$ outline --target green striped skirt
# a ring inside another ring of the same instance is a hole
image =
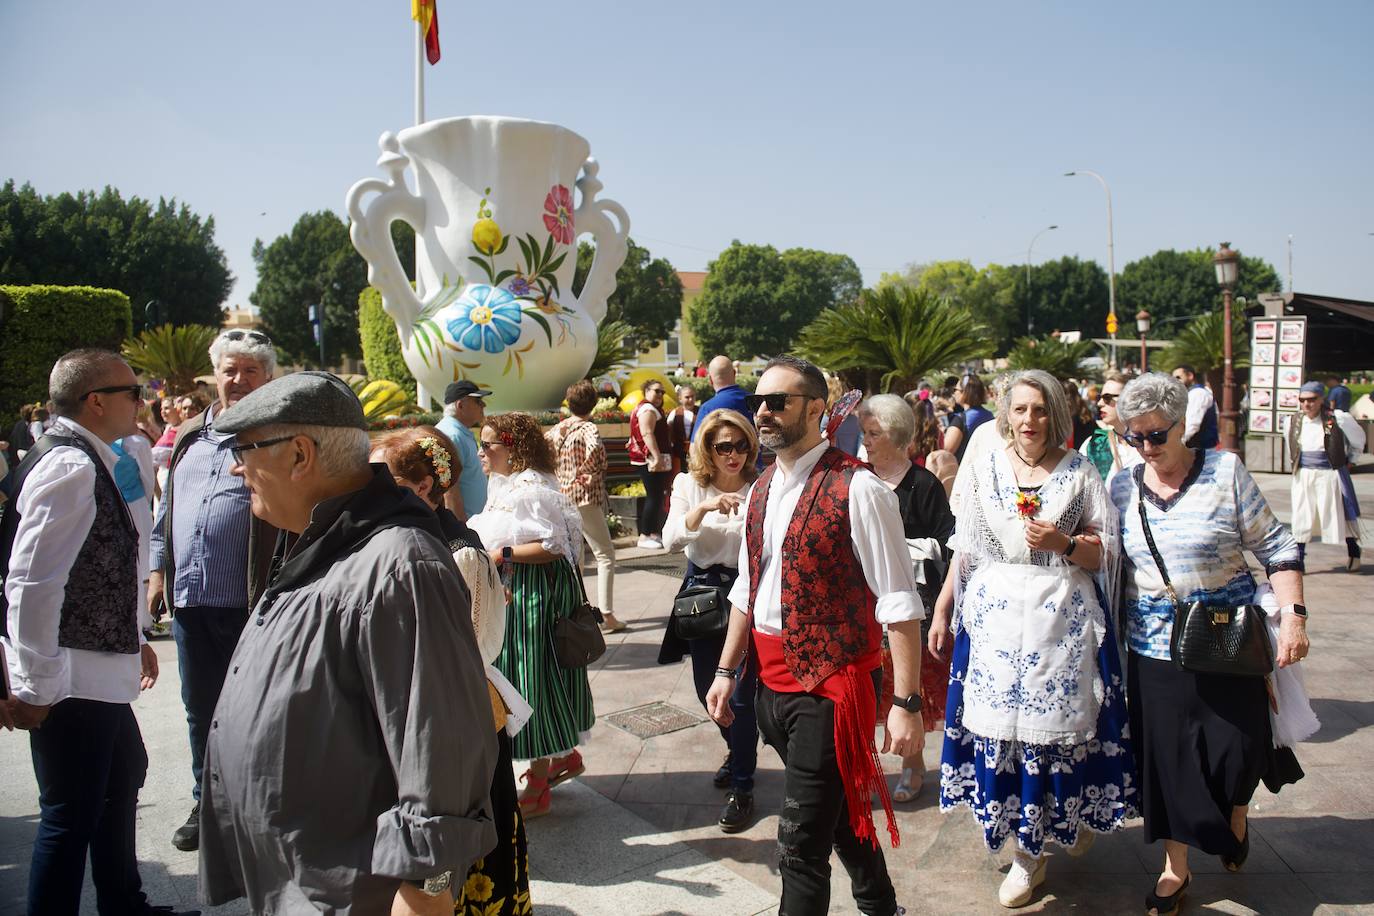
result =
[[[495,665],[533,708],[533,715],[513,740],[513,757],[521,761],[563,755],[575,748],[595,721],[592,697],[585,668],[567,669],[559,665],[553,651],[554,620],[569,615],[581,601],[578,573],[570,563],[563,560],[548,564],[514,563],[511,584],[512,602],[508,610],[504,643]]]

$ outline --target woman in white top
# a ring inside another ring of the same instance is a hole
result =
[[[674,479],[669,514],[663,529],[665,550],[683,549],[689,564],[682,588],[706,585],[718,587],[723,601],[738,575],[738,560],[743,536],[745,503],[751,482],[757,475],[758,436],[751,422],[736,410],[720,409],[706,415],[689,448],[689,473],[680,474]],[[754,661],[747,658],[730,703],[735,715],[732,725],[720,729],[727,748],[726,759],[715,775],[715,786],[730,789],[718,826],[729,834],[746,828],[753,808],[752,796],[757,755],[757,730],[754,706],[758,670]],[[683,639],[676,633],[670,616],[659,654],[659,664],[673,664],[690,654],[697,694],[704,707],[724,645],[725,633],[713,638]]]

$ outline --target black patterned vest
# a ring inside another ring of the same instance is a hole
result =
[[[97,469],[93,497],[97,513],[86,538],[77,553],[68,576],[59,623],[58,644],[64,648],[129,654],[138,653],[138,574],[137,567],[138,535],[126,503],[99,454],[82,436],[58,432],[46,434],[16,472],[13,492],[0,527],[0,553],[5,561],[6,573],[18,521],[17,502],[25,479],[43,453],[58,445],[80,449]]]

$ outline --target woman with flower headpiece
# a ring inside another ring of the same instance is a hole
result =
[[[479,536],[444,506],[444,497],[461,470],[455,445],[442,431],[427,425],[387,433],[374,442],[370,460],[385,463],[398,484],[413,492],[438,515],[441,527],[470,594],[472,622],[481,656],[486,666],[493,718],[498,740],[498,756],[490,791],[492,815],[498,834],[497,846],[473,864],[462,883],[454,882],[455,913],[464,914],[473,911],[494,916],[516,916],[530,911],[526,836],[513,773],[512,739],[531,714],[527,703],[493,664],[501,649],[505,630],[506,608],[505,593],[500,577]],[[453,723],[454,728],[465,728],[470,723]]]
[[[1014,836],[1015,858],[998,894],[1004,907],[1025,906],[1045,876],[1044,844],[1051,841],[1079,855],[1097,833],[1113,832],[1137,814],[1134,766],[1107,584],[1117,556],[1117,514],[1093,465],[1077,451],[1064,448],[1072,422],[1063,387],[1047,372],[1031,370],[1012,374],[1001,391],[996,422],[1007,446],[979,455],[955,487],[960,510],[953,539],[951,569],[936,604],[927,647],[938,658],[952,658],[941,769],[941,810],[968,805],[982,826],[987,847],[995,851]]]
[[[542,816],[550,810],[550,788],[582,773],[585,767],[578,749],[595,720],[586,668],[562,668],[554,653],[554,629],[556,621],[571,614],[584,597],[579,566],[583,534],[579,511],[559,489],[554,451],[533,416],[515,412],[486,418],[480,432],[479,445],[482,464],[490,478],[487,502],[481,512],[468,520],[497,564],[512,596],[503,645],[495,665],[533,706],[533,716],[513,741],[514,758],[530,761],[519,802],[525,818]]]

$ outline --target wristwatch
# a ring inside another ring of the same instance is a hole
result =
[[[511,563],[513,556],[513,548],[510,546],[504,546],[501,551],[502,563],[504,565]]]
[[[919,693],[915,693],[905,698],[893,697],[893,706],[898,706],[906,710],[911,713],[916,713],[921,711],[923,704]]]
[[[1300,604],[1291,604],[1282,606],[1280,610],[1281,614],[1287,613],[1291,613],[1305,620],[1308,616],[1308,612],[1304,605]]]
[[[452,877],[452,871],[446,871],[422,880],[413,880],[408,882],[416,887],[428,896],[437,897],[450,888]]]

